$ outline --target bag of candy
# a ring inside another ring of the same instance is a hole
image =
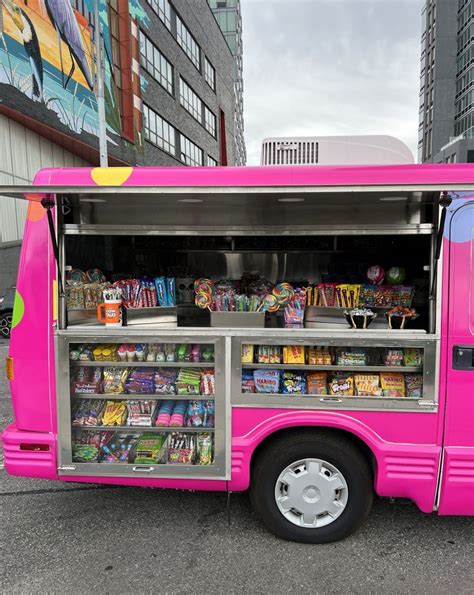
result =
[[[380,378],[378,374],[354,374],[354,380],[356,392],[356,395],[361,396],[380,396],[382,392],[380,386]]]
[[[205,412],[203,404],[201,401],[191,401],[189,403],[186,415],[186,421],[185,425],[188,427],[202,427],[204,424],[204,418]]]
[[[154,374],[154,378],[155,394],[176,394],[176,386],[177,370],[170,368],[157,368]]]
[[[416,374],[414,375],[406,375],[405,378],[406,396],[411,398],[423,399],[423,376],[420,374]]]
[[[390,373],[380,372],[380,380],[382,391],[382,395],[386,397],[405,397],[405,386],[404,375],[401,373]]]
[[[254,375],[255,389],[257,393],[273,393],[277,394],[279,392],[280,380],[280,370],[263,369],[258,370],[254,370]]]
[[[203,401],[204,413],[204,427],[209,428],[213,428],[215,425],[215,404],[213,400]]]
[[[341,396],[354,396],[354,381],[353,376],[343,372],[338,372],[330,379],[329,384],[329,391],[330,395]]]
[[[209,465],[213,464],[213,443],[212,436],[207,433],[200,433],[197,437],[197,460],[196,464],[201,465]]]
[[[253,371],[249,370],[243,370],[242,375],[242,393],[255,393],[256,391]]]
[[[327,372],[308,372],[307,377],[307,390],[308,394],[317,395],[323,395],[323,396],[328,394],[327,383]]]
[[[306,394],[306,376],[300,373],[284,372],[282,376],[281,386],[281,390],[282,394]]]
[[[404,348],[403,351],[403,360],[405,366],[410,367],[421,366],[423,362],[423,350],[416,348]]]

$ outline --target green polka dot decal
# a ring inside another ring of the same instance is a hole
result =
[[[24,301],[21,295],[17,289],[16,291],[14,300],[14,304],[12,320],[12,329],[16,327],[21,321],[24,315]]]

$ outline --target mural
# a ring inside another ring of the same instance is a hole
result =
[[[120,113],[112,63],[112,49],[107,4],[107,0],[0,0],[0,96],[2,84],[15,88],[22,96],[36,103],[29,108],[34,116],[43,108],[54,113],[61,123],[77,134],[86,133],[97,136],[98,132],[95,84],[94,2],[99,1],[100,27],[103,36],[105,58],[104,89],[108,137],[109,142],[117,143],[120,132]],[[148,17],[138,0],[132,0],[129,4],[129,15],[144,26],[148,26]],[[136,136],[141,137],[140,130]]]

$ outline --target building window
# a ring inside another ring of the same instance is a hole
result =
[[[147,72],[162,86],[171,94],[174,94],[173,71],[173,67],[160,51],[140,29],[139,33],[140,55],[140,62]]]
[[[175,128],[144,103],[143,109],[145,137],[148,141],[174,156],[176,152],[176,132]]]
[[[170,31],[171,29],[171,9],[169,0],[147,0],[148,3],[161,20]]]
[[[176,15],[177,37],[178,43],[199,71],[201,70],[200,59],[200,48],[189,30],[178,15]]]
[[[180,77],[180,102],[183,107],[200,123],[202,123],[202,101],[198,96],[184,80]]]
[[[206,106],[204,106],[205,127],[208,132],[214,137],[216,137],[216,128],[217,126],[216,117],[212,111]]]
[[[215,70],[211,63],[210,62],[206,57],[204,61],[204,69],[205,79],[208,85],[215,91]]]
[[[218,162],[212,157],[208,155],[207,156],[207,163],[206,163],[208,167],[216,167],[218,166]]]
[[[195,144],[182,134],[180,134],[181,159],[186,165],[191,166],[203,166],[203,153],[202,149]]]
[[[118,0],[108,0],[107,4],[111,46],[112,77],[119,108],[120,114],[123,114],[122,95],[122,74],[120,50],[119,23]]]

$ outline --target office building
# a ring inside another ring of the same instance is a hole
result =
[[[109,165],[215,166],[236,164],[235,123],[234,57],[206,0],[107,0],[107,10],[100,13],[100,25],[104,48],[104,88]],[[99,165],[98,140],[99,128],[95,76],[95,45],[94,0],[64,0],[64,13],[55,15],[54,4],[38,0],[0,0],[0,183],[29,183],[41,167],[54,166]],[[25,213],[20,201],[1,199],[0,207],[0,288],[14,282]],[[57,33],[67,20],[68,26],[60,41]]]
[[[236,157],[237,165],[246,165],[246,152],[244,132],[243,91],[243,52],[242,29],[242,22],[240,0],[209,0],[210,5],[234,57],[234,76],[235,98],[236,102],[235,107],[235,119],[234,117],[235,131]]]
[[[423,162],[470,162],[474,161],[474,25],[474,0],[426,0],[422,10],[421,66],[420,75],[420,108],[418,150],[418,161]]]
[[[270,138],[262,140],[261,165],[343,165],[366,164],[400,164],[413,163],[414,159],[410,149],[401,141],[391,136],[379,135],[361,135],[357,136],[288,137]]]

